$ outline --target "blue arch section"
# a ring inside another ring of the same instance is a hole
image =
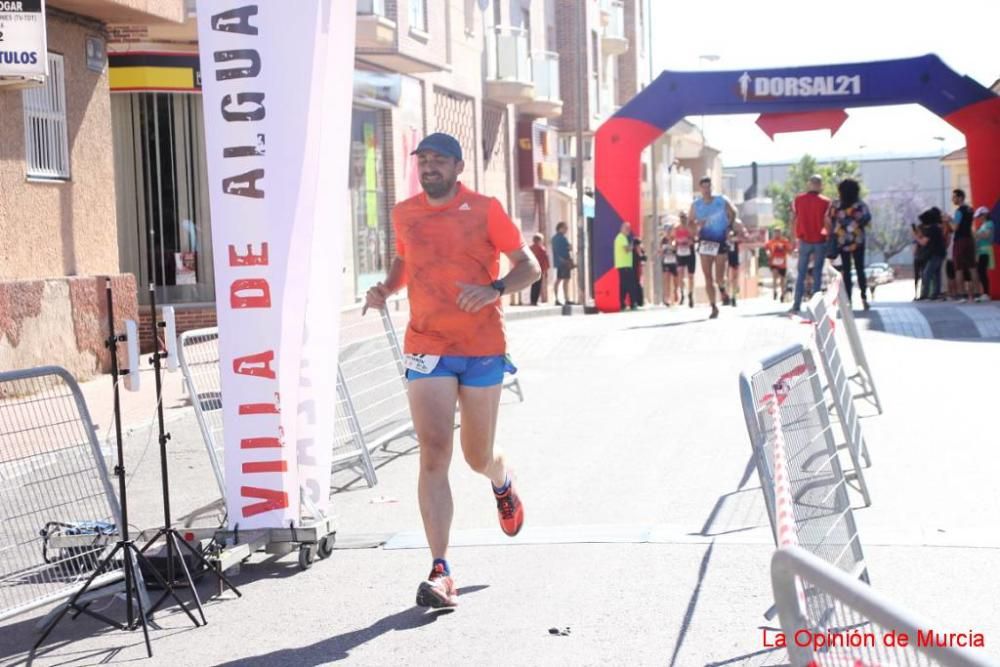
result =
[[[614,116],[642,121],[665,130],[685,116],[702,114],[781,113],[918,103],[943,118],[962,108],[994,97],[992,92],[971,78],[957,74],[934,54],[914,58],[875,62],[804,67],[710,72],[684,72],[664,71],[656,80],[620,109]]]

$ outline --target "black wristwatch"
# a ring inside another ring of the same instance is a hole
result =
[[[498,291],[500,296],[504,294],[506,289],[506,285],[502,279],[499,279],[492,282],[491,285],[492,288]]]

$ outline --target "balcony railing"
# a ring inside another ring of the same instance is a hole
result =
[[[601,5],[601,9],[608,17],[608,21],[604,29],[604,37],[612,39],[626,39],[624,11],[624,2],[621,0],[602,0]]]
[[[552,52],[543,51],[534,53],[532,57],[533,77],[535,88],[535,100],[556,101],[561,101],[559,74],[559,54]]]
[[[496,26],[488,34],[487,67],[487,79],[494,81],[505,81],[532,84],[531,58],[529,52],[529,42],[527,33],[524,29],[510,26]]]
[[[385,17],[387,16],[386,11],[385,0],[358,0],[356,13],[360,15],[373,15]]]

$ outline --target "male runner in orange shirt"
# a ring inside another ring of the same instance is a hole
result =
[[[773,297],[776,301],[780,295],[780,302],[784,302],[787,283],[787,272],[788,256],[793,248],[791,242],[785,237],[782,228],[776,228],[776,237],[766,242],[764,246],[768,256],[769,269],[772,277]]]
[[[527,248],[521,234],[496,199],[470,191],[456,180],[464,167],[461,147],[455,138],[442,132],[426,136],[415,150],[423,193],[397,204],[392,213],[397,253],[385,281],[367,291],[366,306],[383,308],[387,297],[407,285],[411,317],[404,340],[410,408],[420,448],[418,495],[424,527],[433,560],[431,574],[418,588],[417,605],[435,608],[456,606],[457,592],[446,556],[454,508],[447,473],[452,456],[455,405],[461,412],[461,447],[469,467],[492,480],[502,531],[513,537],[523,527],[524,511],[503,456],[494,450],[494,437],[504,372],[517,372],[506,356],[506,342],[500,298],[507,291],[520,291],[540,278],[540,266]],[[499,280],[499,253],[504,252],[513,266],[507,275]]]

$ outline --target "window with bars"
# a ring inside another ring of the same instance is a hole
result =
[[[60,54],[48,53],[49,75],[44,84],[38,88],[25,89],[22,93],[24,115],[27,177],[55,180],[68,180],[70,176],[65,94],[64,59]]]

